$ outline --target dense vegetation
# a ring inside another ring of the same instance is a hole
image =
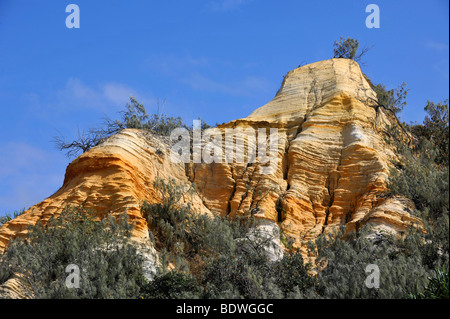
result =
[[[131,226],[125,215],[117,220],[110,216],[100,221],[94,212],[80,207],[76,208],[67,208],[58,218],[52,217],[45,226],[39,223],[31,228],[26,240],[13,240],[6,251],[0,258],[0,284],[18,273],[23,282],[25,289],[24,293],[27,297],[36,298],[131,298],[138,296],[139,288],[145,281],[143,270],[143,260],[136,247],[129,239]],[[65,268],[70,265],[76,265],[79,269],[80,274],[79,288],[68,288],[65,282],[69,274]]]

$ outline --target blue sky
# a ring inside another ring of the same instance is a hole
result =
[[[114,119],[132,94],[145,105],[149,113],[156,112],[156,99],[166,99],[164,112],[169,115],[180,116],[188,123],[200,116],[212,125],[247,116],[256,108],[270,101],[278,90],[284,74],[299,65],[332,58],[333,43],[341,36],[357,38],[362,46],[374,46],[365,56],[363,70],[375,83],[384,83],[389,89],[405,81],[409,87],[408,105],[400,117],[405,121],[422,121],[427,100],[442,101],[449,96],[449,14],[448,1],[356,1],[193,0],[189,1],[99,0],[39,0],[0,0],[0,179],[0,214],[30,207],[54,193],[62,184],[66,167],[70,160],[51,143],[52,137],[60,133],[74,139],[78,130],[86,129],[99,123],[105,114]],[[380,6],[380,29],[369,29],[365,26],[366,6],[372,2]],[[76,3],[80,9],[80,29],[66,29],[66,5]]]

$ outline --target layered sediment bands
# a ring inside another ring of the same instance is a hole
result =
[[[165,179],[173,178],[183,185],[195,184],[198,192],[185,200],[202,212],[225,215],[251,214],[280,224],[284,232],[296,239],[296,245],[306,252],[304,243],[339,226],[346,226],[347,231],[353,231],[366,224],[393,231],[407,230],[412,222],[420,222],[409,214],[411,203],[402,198],[384,198],[390,162],[395,155],[384,141],[382,133],[386,126],[394,124],[384,112],[371,106],[376,95],[356,62],[346,59],[332,59],[303,66],[288,73],[274,99],[256,110],[246,118],[219,125],[216,131],[225,137],[228,129],[252,130],[267,129],[267,137],[271,128],[278,130],[278,142],[275,147],[275,160],[267,164],[259,157],[252,161],[239,162],[233,152],[235,146],[246,154],[261,150],[257,140],[243,134],[235,135],[231,146],[223,142],[222,162],[178,164],[171,161],[168,146],[156,138],[135,130],[125,130],[82,155],[68,166],[63,186],[57,193],[26,211],[23,215],[3,225],[0,231],[0,250],[6,246],[11,236],[24,235],[27,226],[60,213],[65,206],[82,204],[95,209],[101,214],[117,214],[125,211],[136,222],[135,237],[146,238],[148,234],[146,222],[139,209],[143,200],[154,202],[160,200],[152,182],[158,177]],[[260,170],[270,163],[273,170],[267,175]],[[234,160],[228,163],[225,159],[229,155]]]
[[[165,180],[172,179],[182,185],[189,185],[183,163],[177,164],[170,161],[170,151],[167,145],[158,138],[138,130],[128,129],[110,137],[107,141],[83,154],[67,166],[63,186],[53,195],[42,202],[28,209],[24,214],[5,224],[0,229],[0,251],[4,249],[11,237],[22,236],[26,234],[28,226],[32,225],[39,221],[45,224],[51,216],[58,215],[67,207],[84,205],[86,209],[94,209],[101,217],[107,214],[119,215],[126,212],[135,225],[133,234],[135,238],[148,238],[148,230],[146,219],[141,213],[140,206],[144,200],[153,203],[160,201],[160,195],[153,185],[155,179],[160,178]],[[185,196],[184,200],[191,203],[199,211],[209,213],[202,203],[198,195],[194,193]]]
[[[241,214],[248,213],[280,223],[286,233],[295,238],[299,247],[303,247],[306,242],[338,226],[346,225],[347,231],[352,231],[368,223],[380,228],[393,231],[407,230],[412,222],[420,222],[405,209],[410,203],[381,197],[385,193],[390,161],[395,155],[385,142],[381,133],[386,126],[393,124],[383,110],[371,106],[376,99],[376,95],[356,62],[345,59],[332,59],[305,66],[289,72],[275,98],[267,104],[256,110],[246,118],[218,126],[224,135],[227,128],[241,129],[252,128],[277,128],[279,141],[277,169],[272,174],[260,174],[258,162],[247,164],[225,163],[214,166],[214,172],[208,171],[208,164],[194,165],[195,181],[199,185],[204,203],[212,211],[221,214]],[[224,202],[229,197],[229,203]]]

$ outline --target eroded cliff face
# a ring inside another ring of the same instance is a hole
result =
[[[242,214],[251,210],[258,216],[280,223],[285,232],[295,238],[299,247],[306,253],[305,243],[336,226],[344,225],[349,232],[367,223],[389,231],[407,230],[412,222],[419,222],[408,213],[412,205],[407,199],[382,197],[386,190],[390,161],[395,155],[385,142],[382,133],[386,126],[393,124],[381,108],[377,110],[374,106],[376,95],[357,63],[347,59],[333,59],[307,65],[289,72],[275,98],[267,104],[256,110],[246,118],[218,126],[222,129],[229,127],[278,127],[279,140],[278,153],[279,161],[275,173],[267,175],[259,175],[258,164],[214,164],[211,172],[211,165],[199,164],[194,165],[193,179],[203,196],[207,207],[222,214]]]
[[[219,125],[218,129],[223,132],[228,128],[274,128],[278,129],[277,160],[272,174],[261,174],[260,163],[219,163],[177,164],[170,160],[170,147],[157,138],[136,130],[124,130],[74,160],[67,168],[64,184],[58,192],[0,228],[0,252],[4,249],[12,237],[25,235],[27,226],[38,221],[46,222],[52,215],[58,214],[68,205],[83,205],[96,209],[100,215],[126,212],[136,223],[135,238],[148,238],[147,224],[139,209],[142,201],[156,202],[160,199],[152,184],[155,178],[173,178],[182,185],[196,184],[198,192],[184,199],[202,213],[224,215],[251,214],[279,224],[287,234],[295,238],[297,246],[306,254],[305,243],[323,233],[343,224],[349,232],[367,223],[391,231],[408,230],[412,221],[419,222],[408,213],[412,204],[403,198],[384,198],[390,162],[395,155],[383,139],[383,130],[391,121],[382,109],[376,109],[373,105],[376,95],[356,62],[346,59],[332,59],[304,66],[289,72],[274,99],[256,110],[246,118]]]
[[[58,216],[66,207],[84,205],[85,208],[95,210],[101,218],[106,214],[118,215],[126,212],[130,219],[135,223],[134,238],[144,240],[149,237],[146,219],[142,216],[140,208],[144,200],[154,203],[160,200],[160,195],[153,185],[155,179],[160,178],[166,181],[171,178],[175,180],[177,184],[186,185],[190,184],[185,174],[184,164],[176,164],[169,159],[170,153],[168,146],[162,139],[140,130],[127,129],[111,137],[107,141],[83,154],[68,165],[63,185],[57,192],[45,200],[32,207],[13,220],[3,225],[0,229],[0,252],[6,247],[11,237],[26,236],[28,226],[39,221],[44,224],[54,215]],[[183,200],[192,204],[197,211],[210,214],[209,210],[205,208],[197,194],[193,193],[185,196]]]

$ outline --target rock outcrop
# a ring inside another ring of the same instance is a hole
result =
[[[258,216],[280,223],[285,232],[293,237],[306,253],[303,244],[336,226],[346,225],[347,231],[352,231],[365,224],[371,224],[387,231],[407,230],[413,222],[420,222],[408,213],[412,204],[404,199],[384,197],[390,162],[395,155],[385,141],[383,131],[387,125],[392,125],[393,119],[380,108],[376,109],[373,104],[377,97],[357,63],[347,59],[332,59],[303,66],[288,73],[274,99],[245,118],[221,125],[220,129],[240,127],[273,127],[278,129],[278,166],[273,174],[259,175],[258,165],[236,164],[214,164],[211,172],[211,165],[201,164],[194,166],[193,180],[199,188],[207,207],[222,214],[242,214],[252,210]]]
[[[11,237],[25,236],[28,226],[40,222],[44,224],[54,215],[58,216],[66,207],[84,205],[85,208],[95,210],[101,218],[106,214],[118,215],[126,212],[130,219],[135,223],[134,238],[145,239],[149,237],[146,219],[141,215],[140,207],[144,200],[154,204],[160,197],[152,182],[158,178],[165,180],[171,178],[181,185],[188,185],[189,182],[185,174],[184,164],[173,163],[170,159],[170,149],[164,141],[145,132],[137,130],[128,129],[110,137],[107,141],[83,154],[68,165],[63,185],[56,193],[40,203],[32,207],[15,219],[3,225],[0,229],[0,252],[5,248]],[[184,200],[191,203],[196,210],[205,213],[211,213],[204,206],[196,193],[187,196]]]
[[[194,182],[198,192],[183,200],[191,203],[198,211],[208,214],[251,214],[280,225],[284,232],[296,239],[296,245],[306,253],[305,243],[322,233],[344,224],[349,232],[368,223],[390,231],[407,230],[416,219],[408,213],[411,204],[405,199],[384,197],[390,162],[396,156],[384,140],[383,131],[392,121],[386,113],[370,105],[377,97],[356,61],[345,59],[332,59],[300,67],[288,73],[274,99],[245,118],[217,126],[220,133],[229,128],[276,128],[278,132],[277,157],[274,170],[269,174],[261,174],[261,163],[201,163],[191,164],[175,163],[170,160],[170,147],[158,138],[137,130],[124,130],[80,156],[68,166],[63,186],[52,196],[27,210],[23,215],[3,225],[0,229],[0,252],[6,247],[11,237],[24,236],[28,225],[41,221],[45,223],[51,216],[59,214],[66,206],[83,204],[96,210],[100,215],[126,212],[136,223],[134,237],[144,239],[148,237],[147,223],[140,210],[141,201],[155,202],[159,200],[158,192],[152,187],[156,177],[164,179],[173,178],[183,186]]]

